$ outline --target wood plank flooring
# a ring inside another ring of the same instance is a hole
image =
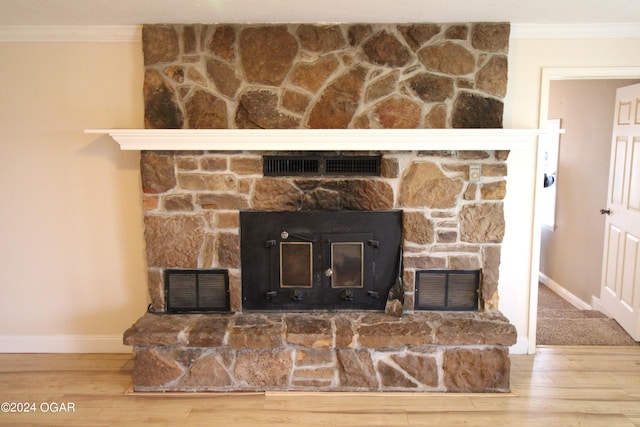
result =
[[[132,361],[130,354],[0,354],[0,402],[15,402],[14,409],[24,409],[24,403],[36,411],[25,413],[0,413],[0,425],[128,426],[193,425],[222,426],[467,426],[640,426],[640,347],[539,347],[536,356],[512,355],[512,394],[332,393],[292,393],[282,392],[215,394],[130,394]]]

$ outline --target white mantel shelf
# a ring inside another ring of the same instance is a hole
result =
[[[509,150],[526,149],[528,144],[537,140],[537,136],[553,131],[538,129],[290,129],[284,130],[264,129],[86,129],[85,134],[108,134],[120,145],[121,150],[184,150],[223,151],[246,150],[251,151],[361,151],[403,150]]]

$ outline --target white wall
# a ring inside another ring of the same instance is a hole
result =
[[[82,129],[100,127],[143,127],[142,86],[143,71],[141,43],[0,43],[0,183],[0,351],[129,351],[121,344],[123,331],[145,311],[147,303],[139,180],[139,152],[120,152],[116,143],[108,138],[84,134]]]
[[[81,133],[86,128],[143,128],[142,83],[143,69],[140,43],[0,43],[0,116],[2,120],[1,134],[0,182],[0,351],[106,351],[128,350],[119,345],[123,331],[144,312],[147,302],[141,204],[139,186],[138,153],[120,151],[111,139]],[[508,128],[534,128],[538,126],[541,67],[590,66],[640,66],[640,39],[567,40],[513,39],[510,46],[509,82],[504,124]],[[530,303],[536,302],[529,285],[538,272],[537,260],[531,265],[534,230],[532,195],[508,192],[505,208],[507,226],[502,255],[500,286],[500,308],[515,325],[520,338],[515,352],[532,350]],[[529,186],[535,179],[536,159],[528,150],[514,151],[508,160],[511,187]]]

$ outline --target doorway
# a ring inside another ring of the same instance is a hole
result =
[[[540,127],[544,128],[548,118],[558,118],[563,120],[562,126],[566,131],[560,148],[557,181],[558,203],[557,222],[551,226],[541,227],[540,252],[533,255],[540,266],[541,278],[549,287],[581,309],[598,308],[600,289],[604,220],[599,213],[600,204],[606,203],[612,118],[616,87],[632,84],[640,80],[640,68],[576,69],[567,69],[544,69],[541,88]],[[604,119],[604,126],[588,116],[595,113],[596,108],[584,99],[575,99],[590,93],[606,92],[611,91],[608,109],[611,116]],[[537,307],[531,307],[532,317],[530,327],[531,337],[536,337],[537,319]],[[541,186],[536,198],[536,207],[540,210],[545,188]],[[543,179],[544,159],[539,157],[538,167],[539,179]],[[531,304],[538,303],[538,287],[532,284],[532,292],[536,292]],[[578,129],[579,114],[575,114],[580,108],[585,118]],[[580,137],[581,131],[586,136]]]

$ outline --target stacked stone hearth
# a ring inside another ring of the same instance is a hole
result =
[[[509,346],[515,343],[515,328],[499,313],[498,274],[504,225],[503,202],[506,193],[507,151],[387,151],[367,154],[382,154],[381,177],[294,178],[262,176],[262,154],[275,154],[266,147],[261,152],[142,152],[141,165],[150,299],[155,314],[144,315],[125,335],[125,343],[135,347],[134,389],[138,390],[358,390],[509,391]],[[292,25],[149,25],[142,30],[145,65],[145,123],[148,128],[473,128],[502,126],[502,99],[505,95],[509,24]],[[263,314],[242,312],[239,234],[240,210],[296,211],[301,210],[403,210],[403,251],[404,316],[399,319],[379,313]],[[232,314],[162,315],[165,306],[163,272],[165,268],[219,268],[229,270]],[[482,269],[481,302],[479,312],[450,313],[413,311],[415,270],[442,269]],[[469,165],[480,165],[480,180],[469,180]]]

